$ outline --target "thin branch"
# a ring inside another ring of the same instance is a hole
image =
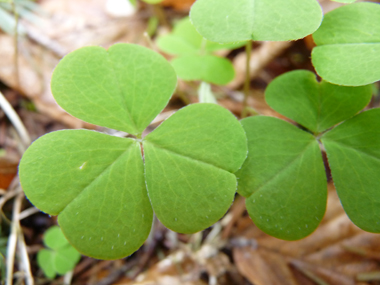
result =
[[[263,68],[293,43],[291,42],[264,42],[252,52],[250,60],[250,78],[252,79],[258,76]],[[235,57],[233,64],[235,68],[236,74],[234,80],[227,85],[229,88],[234,89],[238,88],[244,82],[246,73],[245,67],[247,61],[247,57],[246,53],[241,53]]]

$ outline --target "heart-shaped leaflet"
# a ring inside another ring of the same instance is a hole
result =
[[[58,216],[58,221],[69,242],[83,254],[100,259],[117,259],[131,254],[143,244],[151,229],[153,217],[152,206],[165,225],[180,232],[196,232],[210,226],[225,213],[232,202],[236,187],[236,178],[232,173],[240,167],[246,156],[247,150],[245,133],[236,118],[227,110],[214,104],[195,104],[182,109],[169,118],[155,131],[143,139],[122,138],[87,130],[66,130],[49,133],[35,141],[24,154],[20,164],[20,177],[23,189],[31,202],[44,212]],[[158,54],[145,48],[127,44],[118,44],[107,51],[97,47],[82,48],[66,56],[57,66],[52,79],[52,89],[58,102],[69,111],[90,122],[130,132],[138,137],[142,137],[142,131],[161,110],[169,99],[176,86],[176,78],[173,68]],[[145,166],[142,156],[142,149],[145,155]]]

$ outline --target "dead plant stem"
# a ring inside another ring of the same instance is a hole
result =
[[[248,107],[247,103],[249,95],[250,87],[250,83],[251,79],[250,74],[250,63],[252,47],[252,41],[248,41],[246,45],[245,52],[246,50],[246,71],[244,87],[244,93],[243,108],[242,112],[241,117],[244,118],[246,117],[248,112],[247,107]]]
[[[13,206],[12,221],[11,228],[11,232],[8,239],[7,250],[7,257],[6,261],[7,265],[6,270],[7,274],[6,275],[6,284],[8,285],[12,285],[13,283],[13,271],[16,249],[17,239],[18,235],[19,215],[19,214],[21,210],[22,199],[25,195],[23,193],[19,193],[14,202]]]
[[[154,4],[153,7],[154,13],[158,19],[160,23],[160,24],[164,26],[170,30],[171,30],[171,26],[168,20],[167,19],[166,15],[164,10],[160,4]]]
[[[10,104],[6,99],[4,95],[0,92],[0,106],[3,110],[17,131],[25,147],[29,146],[31,142],[31,140],[27,131],[21,120],[13,108]]]

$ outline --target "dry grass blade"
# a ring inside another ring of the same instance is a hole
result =
[[[25,148],[30,145],[31,141],[31,140],[25,127],[21,121],[19,117],[12,107],[1,92],[0,93],[0,106],[3,110],[17,131],[23,143]]]

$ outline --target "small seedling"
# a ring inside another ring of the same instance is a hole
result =
[[[172,33],[158,38],[157,44],[160,49],[166,53],[177,56],[171,62],[178,76],[183,80],[192,81],[198,80],[221,85],[227,84],[235,77],[234,68],[230,61],[224,58],[213,55],[213,52],[220,50],[232,49],[243,46],[246,43],[231,44],[223,45],[206,40],[199,34],[191,23],[188,16],[178,22],[175,26]]]
[[[127,132],[136,138],[122,138],[87,130],[68,130],[53,132],[36,140],[24,154],[19,167],[21,184],[29,200],[42,211],[58,216],[58,222],[70,243],[83,254],[100,259],[116,259],[130,255],[144,243],[152,227],[153,211],[165,226],[180,233],[193,233],[211,226],[225,214],[234,199],[237,182],[234,174],[241,166],[247,156],[247,142],[243,128],[236,118],[227,110],[215,104],[192,104],[178,111],[147,136],[141,136],[144,130],[166,105],[176,87],[176,75],[172,67],[163,57],[148,49],[130,44],[117,44],[106,50],[99,47],[88,47],[77,50],[64,57],[54,71],[51,86],[56,100],[66,111],[87,122]]]
[[[362,2],[344,6],[330,12],[325,15],[322,25],[313,35],[314,40],[317,45],[312,52],[312,62],[318,74],[325,80],[334,84],[349,86],[357,86],[369,84],[374,82],[380,80],[380,4]]]
[[[242,120],[242,124],[246,132],[248,140],[249,155],[242,168],[236,173],[239,178],[238,192],[245,197],[248,213],[257,226],[270,235],[287,240],[294,240],[302,238],[312,233],[321,221],[325,212],[327,193],[325,170],[320,149],[320,144],[326,149],[334,183],[343,206],[350,219],[359,227],[369,232],[380,232],[380,213],[377,208],[380,200],[376,173],[380,167],[380,154],[379,150],[380,138],[380,109],[369,110],[354,116],[368,104],[371,98],[372,90],[371,86],[351,87],[337,86],[324,81],[317,83],[314,73],[304,70],[285,73],[271,82],[266,91],[266,100],[273,109],[303,126],[305,130],[300,129],[293,125],[277,118],[258,116]],[[343,121],[339,126],[334,126]]]
[[[53,226],[45,232],[43,240],[45,245],[48,249],[43,249],[38,252],[37,257],[37,262],[39,266],[43,271],[48,278],[52,279],[57,275],[55,274],[63,275],[72,270],[78,262],[81,256],[79,252],[69,244],[61,230],[58,226]]]

